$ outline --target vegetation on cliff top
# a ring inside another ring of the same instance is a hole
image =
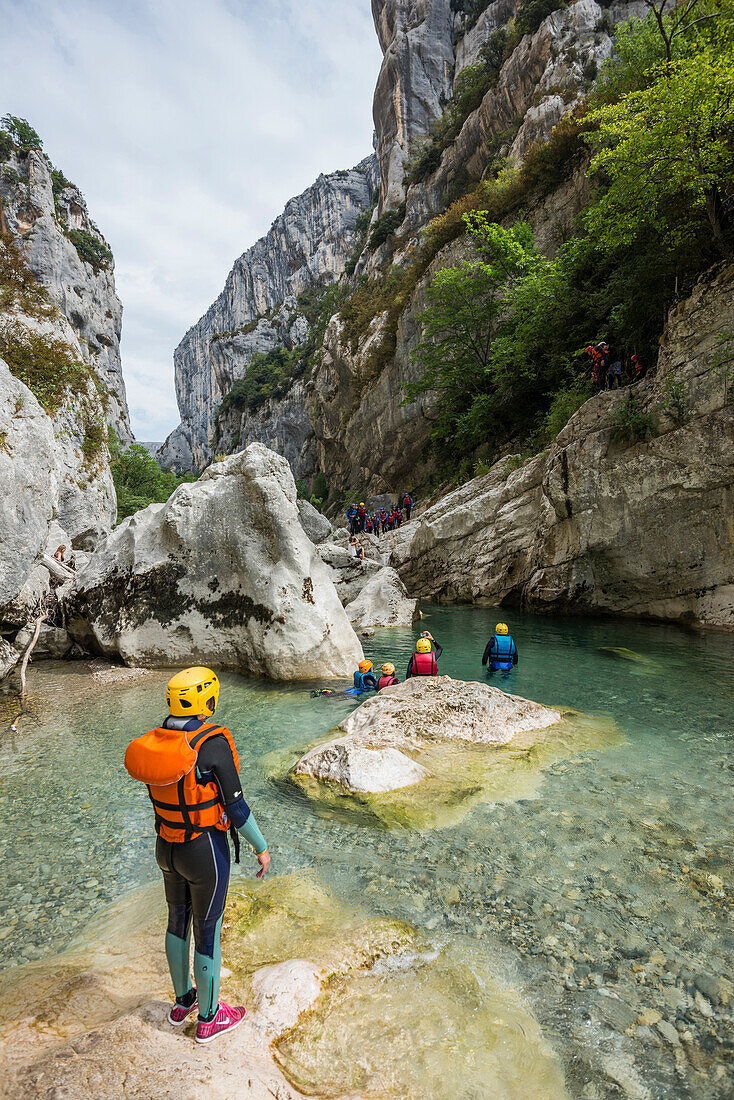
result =
[[[667,310],[678,296],[688,293],[700,272],[732,249],[731,209],[734,204],[734,60],[731,4],[689,4],[673,15],[633,20],[618,30],[616,56],[606,64],[593,96],[555,129],[549,141],[531,151],[520,171],[506,168],[459,199],[429,225],[412,264],[393,268],[381,280],[362,281],[342,311],[345,336],[355,353],[377,314],[384,313],[382,344],[377,341],[364,371],[364,383],[379,373],[394,352],[397,325],[412,292],[441,248],[467,231],[476,250],[476,260],[436,273],[429,288],[423,340],[415,356],[425,369],[422,381],[409,389],[407,401],[432,388],[442,393],[432,439],[440,456],[453,465],[496,457],[510,440],[539,448],[560,429],[565,409],[573,412],[588,391],[579,378],[584,346],[602,338],[653,362]],[[575,237],[566,243],[552,261],[538,254],[526,229],[502,230],[495,224],[517,215],[588,160],[597,190]],[[510,246],[524,249],[519,263],[507,267]],[[505,263],[504,282],[493,273]]]
[[[334,283],[305,290],[298,298],[298,311],[309,324],[308,336],[302,344],[289,348],[279,345],[264,353],[256,352],[251,355],[244,377],[235,381],[229,392],[225,394],[215,416],[215,443],[220,439],[222,422],[231,410],[255,411],[269,399],[285,395],[297,379],[310,374],[319,356],[328,322],[339,309],[347,294],[346,288]],[[225,339],[228,334],[220,334],[218,338]]]
[[[179,484],[195,481],[195,475],[179,477],[171,471],[162,469],[146,448],[138,444],[133,444],[123,450],[114,432],[110,429],[109,436],[112,474],[116,490],[118,510],[117,518],[118,522],[153,503],[164,503]]]

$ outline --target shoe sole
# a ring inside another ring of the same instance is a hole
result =
[[[195,1042],[198,1044],[204,1044],[209,1043],[222,1036],[234,1030],[242,1024],[246,1017],[246,1013],[240,1020],[226,1028],[221,1030],[205,1038],[201,1038],[195,1035]]]
[[[194,1002],[194,1004],[183,1019],[177,1020],[172,1019],[170,1010],[166,1020],[171,1026],[180,1027],[187,1023],[191,1015],[195,1014],[198,1010],[198,1004]]]

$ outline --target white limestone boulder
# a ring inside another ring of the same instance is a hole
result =
[[[294,479],[286,459],[255,442],[247,449],[209,467],[197,482],[180,486],[165,504],[154,504],[126,520],[102,543],[78,577],[66,599],[68,628],[77,642],[105,656],[119,655],[128,665],[169,666],[198,663],[231,668],[279,680],[310,679],[349,676],[362,656],[361,646],[340,603],[332,579],[299,522]]]
[[[308,538],[315,544],[322,543],[332,535],[332,526],[329,520],[308,501],[300,498],[297,503],[300,522]]]
[[[409,625],[418,617],[418,600],[409,598],[404,584],[396,571],[389,567],[384,567],[370,577],[355,599],[346,605],[346,612],[350,621],[356,627],[378,626],[383,627]]]

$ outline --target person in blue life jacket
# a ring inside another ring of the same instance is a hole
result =
[[[516,644],[510,633],[506,623],[497,623],[495,633],[486,646],[482,659],[482,664],[486,666],[489,661],[489,672],[497,671],[508,672],[518,664],[519,657]]]
[[[350,504],[346,510],[346,516],[350,534],[354,536],[357,532],[357,508],[355,504]]]
[[[359,663],[358,669],[354,674],[353,687],[345,692],[351,695],[360,695],[371,690],[377,690],[378,686],[378,682],[372,672],[373,666],[372,662],[368,660],[364,660]]]
[[[386,533],[387,529],[387,512],[385,508],[382,508],[380,512],[380,519],[382,534]]]

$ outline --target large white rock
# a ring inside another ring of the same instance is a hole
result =
[[[97,549],[67,598],[68,625],[74,638],[106,656],[119,654],[127,664],[162,666],[198,663],[237,668],[249,673],[284,680],[348,676],[362,657],[362,649],[340,603],[329,573],[299,523],[295,484],[287,460],[255,442],[244,451],[208,468],[197,482],[180,486],[165,505],[152,505],[122,523]]]
[[[376,626],[383,627],[405,625],[411,625],[418,615],[418,600],[409,598],[404,584],[396,571],[389,567],[385,567],[370,577],[355,599],[345,607],[351,623],[357,627]]]
[[[462,742],[488,746],[501,746],[511,741],[516,735],[544,729],[561,721],[560,712],[477,682],[463,682],[446,676],[416,678],[385,690],[361,705],[337,727],[343,735],[308,751],[294,767],[295,774],[338,784],[352,792],[386,792],[414,785],[430,775],[429,770],[409,755],[438,742]]]

